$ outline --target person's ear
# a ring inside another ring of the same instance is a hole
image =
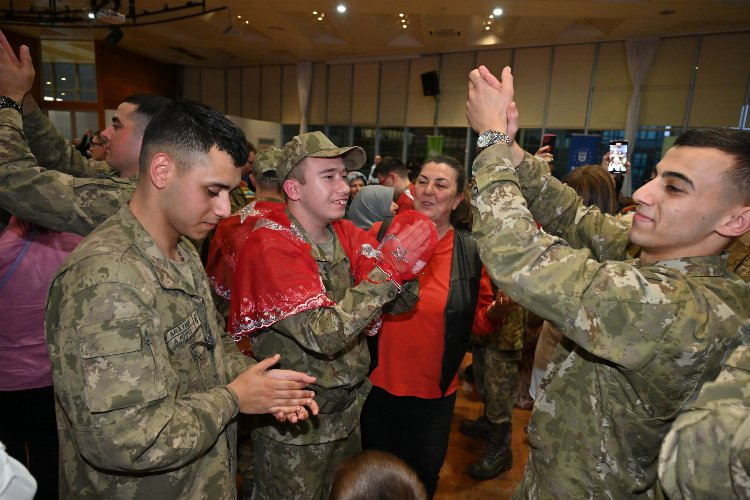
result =
[[[176,167],[170,157],[164,153],[158,153],[152,157],[149,167],[148,174],[152,184],[158,189],[163,189],[166,185],[171,175],[173,174]]]
[[[457,197],[452,208],[452,210],[454,210],[460,205],[464,198],[464,193],[460,193]]]
[[[740,207],[733,211],[717,230],[718,233],[724,236],[731,237],[739,236],[750,230],[750,207],[744,206],[745,207]]]
[[[294,179],[288,179],[284,181],[283,186],[284,191],[288,199],[294,201],[298,201],[300,198],[300,184],[298,180]]]

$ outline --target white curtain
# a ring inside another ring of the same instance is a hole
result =
[[[639,124],[641,93],[642,85],[645,80],[658,47],[660,39],[653,37],[630,39],[625,42],[628,70],[633,88],[629,102],[626,120],[625,137],[629,145],[629,156],[631,157],[635,147],[636,134]],[[621,192],[632,195],[632,187],[631,176],[626,176]]]
[[[297,64],[297,84],[300,112],[300,134],[306,133],[308,129],[308,117],[309,99],[311,90],[312,74],[312,62],[301,62]]]

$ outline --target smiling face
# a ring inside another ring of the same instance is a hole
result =
[[[358,178],[351,181],[350,188],[350,194],[351,198],[354,198],[365,184],[361,179]]]
[[[422,168],[415,182],[415,205],[417,210],[425,215],[436,224],[438,232],[441,236],[449,229],[451,212],[462,202],[464,194],[459,192],[457,182],[458,174],[454,168],[445,163],[428,162]]]
[[[319,231],[332,221],[340,219],[344,216],[350,191],[347,181],[347,171],[342,157],[326,158],[307,157],[296,168],[301,168],[304,179],[303,183],[291,176],[284,183],[284,189],[289,201],[288,206],[292,213],[309,233],[313,233]]]
[[[637,206],[630,234],[630,240],[642,248],[641,259],[645,264],[661,260],[685,257],[715,255],[722,251],[733,236],[731,226],[727,228],[727,222],[735,217],[742,203],[732,191],[724,174],[732,168],[734,161],[732,156],[711,148],[679,146],[669,149],[656,168],[656,177],[632,194]]]
[[[180,168],[174,165],[165,188],[162,206],[169,227],[177,236],[182,235],[197,241],[204,238],[222,218],[227,217],[231,212],[229,197],[229,191],[239,185],[241,169],[236,167],[230,155],[214,146],[197,164],[187,168]]]

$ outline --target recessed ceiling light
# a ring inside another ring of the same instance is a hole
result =
[[[503,14],[503,9],[498,7],[494,9],[493,10],[492,12],[494,16],[499,16]]]
[[[336,8],[337,12],[341,13],[345,13],[347,11],[347,7],[343,4],[339,4]]]
[[[406,23],[405,25],[404,23],[402,26],[403,29],[406,29],[407,27]]]
[[[241,15],[237,15],[237,18],[240,19],[243,17]]]
[[[399,17],[403,18],[404,17],[404,13],[399,13]]]
[[[318,14],[318,12],[316,11],[311,12],[313,13],[313,15],[317,16]]]
[[[249,20],[247,20],[246,19],[245,24],[249,24]]]

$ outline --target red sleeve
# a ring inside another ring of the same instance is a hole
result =
[[[493,291],[490,279],[483,265],[480,281],[479,292],[474,320],[472,328],[472,333],[479,335],[486,335],[493,332],[503,323],[503,319],[493,320],[487,317],[487,307],[494,301],[495,295]]]

